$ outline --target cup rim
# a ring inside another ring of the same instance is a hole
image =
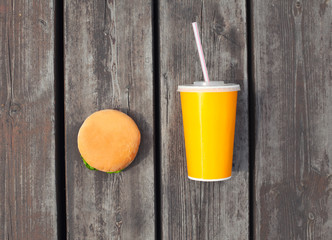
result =
[[[199,82],[194,82],[193,84],[189,84],[179,85],[177,91],[180,92],[227,92],[240,91],[240,86],[239,84],[231,83],[225,83],[222,81],[214,81],[206,83],[206,82],[201,81]]]

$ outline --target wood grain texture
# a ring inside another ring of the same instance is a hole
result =
[[[246,29],[246,18],[245,1],[213,1],[160,1],[160,64],[161,138],[162,227],[162,235],[164,239],[248,239],[248,215],[248,109]],[[210,80],[232,82],[239,83],[241,87],[238,102],[234,156],[234,163],[232,179],[224,182],[205,183],[192,181],[187,178],[187,173],[180,101],[180,96],[176,89],[179,84],[188,84],[203,79],[203,77],[191,23],[195,21],[198,22]]]
[[[1,166],[0,175],[0,239],[29,239],[34,240],[57,239],[55,165],[54,82],[54,6],[52,1],[0,1],[0,99],[0,162]]]
[[[255,87],[256,144],[255,193],[256,200],[255,209],[255,239],[332,239],[332,106],[332,78],[331,47],[332,37],[331,32],[332,20],[331,1],[285,1],[261,0],[253,2],[254,69]]]
[[[154,189],[153,113],[152,40],[151,13],[151,5],[149,1],[138,0],[112,1],[99,1],[65,1],[65,101],[66,129],[67,221],[68,239],[153,239],[155,235]],[[141,132],[142,140],[138,155],[130,167],[120,174],[110,174],[89,170],[84,166],[77,148],[77,135],[79,128],[87,116],[98,110],[109,108],[120,109],[135,120]]]

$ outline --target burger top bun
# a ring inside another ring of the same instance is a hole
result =
[[[78,134],[78,149],[84,161],[91,167],[104,172],[117,172],[122,170],[128,166],[134,159],[138,151],[140,143],[140,132],[135,122],[128,115],[116,110],[107,109],[107,110],[98,111],[89,116],[83,123]]]

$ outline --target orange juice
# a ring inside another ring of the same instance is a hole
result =
[[[182,85],[177,88],[181,96],[181,100],[183,121],[187,163],[188,177],[193,180],[204,181],[219,181],[231,178],[234,138],[236,114],[237,93],[240,89],[239,85],[235,84],[225,84],[222,82],[195,82],[194,84],[188,85]]]

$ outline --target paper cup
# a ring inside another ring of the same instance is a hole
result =
[[[188,174],[189,179],[200,181],[222,181],[231,178],[235,126],[236,114],[237,93],[240,89],[239,84],[226,84],[223,82],[195,82],[194,84],[177,86],[181,96],[182,111]]]

